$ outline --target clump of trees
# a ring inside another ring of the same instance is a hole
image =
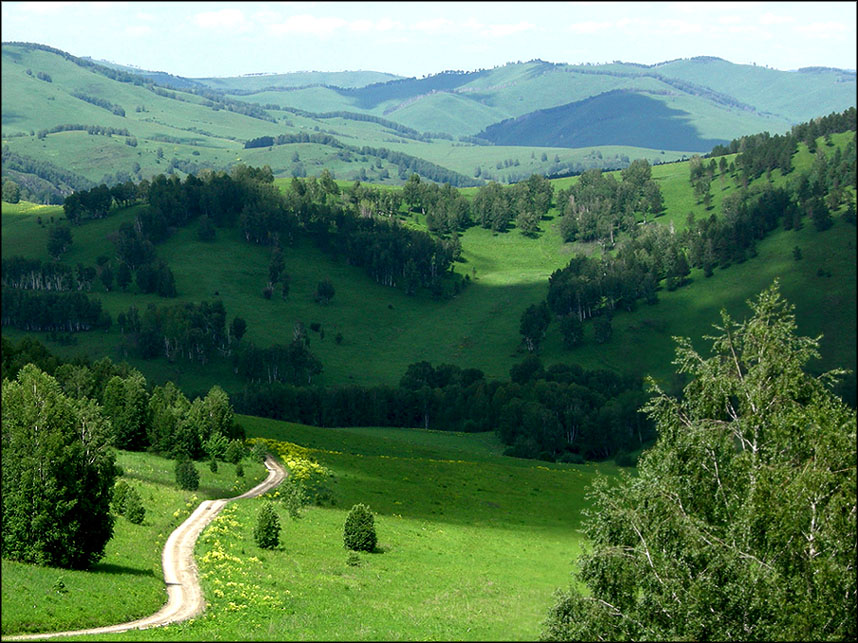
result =
[[[588,170],[581,174],[578,181],[558,194],[558,206],[561,210],[560,230],[565,241],[591,241],[598,240],[609,247],[613,247],[617,233],[632,231],[639,220],[645,221],[661,215],[664,210],[664,202],[659,186],[651,177],[651,167],[647,161],[638,159],[621,171],[622,181],[618,182],[612,174],[604,174],[598,169]]]
[[[111,442],[110,424],[95,401],[89,398],[73,398],[64,393],[58,381],[31,363],[20,369],[15,380],[4,379],[2,387],[2,534],[2,557],[27,563],[77,569],[89,568],[103,557],[106,544],[112,535],[114,519],[110,512],[111,495],[117,473]]]
[[[600,370],[586,371],[579,367],[558,364],[545,369],[537,355],[531,355],[510,370],[510,381],[488,380],[479,369],[464,369],[448,364],[433,365],[424,361],[410,364],[397,386],[341,387],[335,389],[262,380],[248,385],[233,398],[237,409],[242,413],[320,426],[421,426],[432,429],[474,432],[495,431],[507,448],[506,455],[549,460],[563,460],[576,456],[589,459],[604,459],[623,451],[635,451],[654,437],[652,425],[638,410],[646,398],[639,379]]]
[[[644,408],[660,430],[657,444],[640,458],[637,477],[623,476],[618,487],[600,479],[589,494],[592,505],[583,528],[593,548],[580,558],[577,579],[587,588],[560,591],[544,625],[543,640],[854,640],[856,636],[856,414],[829,390],[836,373],[813,377],[804,371],[810,359],[818,358],[819,340],[797,336],[792,306],[782,299],[777,282],[751,303],[753,317],[739,324],[723,312],[719,335],[711,338],[711,358],[697,353],[688,339],[680,339],[676,354],[680,372],[692,376],[681,398],[670,397],[651,382],[655,396]]]

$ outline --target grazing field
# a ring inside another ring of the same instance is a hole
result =
[[[179,490],[175,484],[174,461],[150,454],[120,451],[116,460],[125,473],[120,477],[139,492],[146,514],[142,524],[136,526],[123,517],[116,517],[113,538],[108,542],[104,558],[90,571],[78,571],[30,565],[2,559],[2,634],[7,635],[30,632],[57,631],[107,625],[132,620],[155,612],[167,601],[160,557],[164,543],[171,532],[204,500],[238,495],[265,479],[267,472],[262,464],[245,462],[244,478],[236,478],[234,465],[221,463],[217,473],[212,473],[206,463],[197,463],[200,479],[199,490],[192,492]]]
[[[323,429],[237,415],[250,436],[288,441],[309,447],[311,456],[335,475],[329,482],[336,503],[332,506],[309,506],[298,520],[290,519],[283,505],[276,504],[282,527],[280,547],[272,551],[257,548],[251,534],[263,499],[233,503],[204,531],[195,550],[208,606],[204,615],[194,621],[161,629],[113,635],[122,640],[534,640],[557,587],[568,585],[573,562],[583,545],[577,530],[585,500],[585,489],[597,471],[614,478],[619,470],[613,465],[560,465],[497,456],[500,445],[491,434],[462,434],[412,429]],[[349,555],[341,540],[345,516],[354,503],[368,504],[374,513],[378,540],[377,552]]]

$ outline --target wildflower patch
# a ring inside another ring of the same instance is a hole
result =
[[[206,529],[200,539],[200,543],[207,551],[197,560],[201,580],[207,585],[205,594],[209,610],[214,614],[221,612],[235,612],[257,607],[282,608],[284,596],[288,597],[289,591],[285,590],[274,596],[266,592],[251,579],[260,575],[262,570],[262,563],[258,557],[254,556],[243,558],[241,554],[247,547],[252,546],[246,539],[245,528],[240,521],[236,519],[237,506],[228,504]]]

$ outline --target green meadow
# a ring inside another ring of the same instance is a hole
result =
[[[409,297],[399,290],[380,286],[358,269],[317,250],[311,243],[301,241],[285,249],[285,266],[291,278],[289,297],[262,298],[271,249],[246,243],[238,230],[218,229],[215,242],[198,241],[195,224],[179,230],[155,250],[173,269],[179,294],[175,301],[138,293],[133,284],[127,292],[104,292],[98,283],[93,292],[114,318],[132,306],[223,299],[229,320],[237,315],[247,320],[247,337],[259,346],[290,342],[295,323],[320,324],[320,332],[310,332],[310,349],[321,359],[325,371],[314,381],[327,385],[397,383],[409,364],[422,360],[482,369],[489,378],[507,378],[510,368],[527,355],[520,343],[519,324],[524,308],[545,298],[548,277],[576,254],[599,254],[598,244],[564,243],[558,230],[559,214],[556,206],[543,221],[537,238],[524,237],[514,228],[499,235],[475,225],[461,234],[462,259],[453,269],[469,279],[469,285],[452,299],[434,300],[426,292]],[[834,227],[820,233],[808,222],[799,230],[776,230],[757,244],[757,256],[704,277],[701,270],[692,270],[691,283],[672,292],[661,289],[657,305],[640,304],[634,313],[619,312],[613,320],[614,334],[609,344],[595,344],[589,324],[585,326],[585,344],[573,350],[564,349],[556,323],[551,325],[538,354],[546,366],[561,362],[655,377],[667,383],[673,376],[674,335],[698,338],[720,321],[721,308],[737,316],[748,314],[745,302],[779,278],[784,295],[795,305],[800,333],[813,336],[823,333],[822,360],[813,368],[856,367],[855,228],[835,215]],[[172,380],[193,394],[205,393],[215,382],[231,392],[243,386],[226,360],[215,360],[204,369],[187,362],[168,363],[164,358],[142,361],[124,353],[117,323],[110,330],[75,334],[77,345],[67,347],[40,336],[57,354],[126,359],[154,382]],[[716,175],[712,182],[712,207],[708,210],[694,198],[689,181],[688,161],[654,166],[652,172],[663,192],[667,212],[655,221],[678,231],[685,229],[689,212],[699,219],[719,212],[722,200],[738,189],[734,175]],[[47,259],[46,243],[50,217],[62,221],[62,207],[2,204],[2,253]],[[135,216],[137,206],[73,228],[74,243],[61,261],[92,266],[99,255],[113,256],[109,235]],[[337,290],[331,304],[321,307],[312,298],[317,283],[327,277]],[[813,158],[802,143],[794,158],[795,172],[808,168]],[[577,177],[553,180],[557,190],[577,181]],[[777,186],[792,179],[775,171],[770,179]],[[405,224],[424,227],[421,214],[405,219]],[[849,133],[832,136],[834,145],[845,145]],[[25,333],[4,327],[4,334],[17,338]],[[280,189],[288,189],[289,179],[275,179]],[[798,245],[804,258],[796,262],[792,251]],[[338,345],[333,338],[340,332],[344,340]],[[462,191],[472,197],[475,188]]]
[[[413,429],[324,429],[237,415],[250,437],[259,436],[308,446],[311,457],[333,473],[327,484],[333,490],[334,506],[308,506],[299,520],[290,519],[284,507],[275,501],[282,527],[280,547],[272,551],[257,548],[251,534],[263,499],[233,502],[203,533],[195,550],[207,603],[206,612],[199,619],[161,629],[129,632],[109,637],[124,640],[534,640],[557,587],[566,586],[582,543],[578,529],[587,486],[598,472],[615,478],[618,470],[613,464],[568,466],[498,456],[501,444],[488,434],[464,434]],[[375,515],[378,550],[350,557],[343,545],[342,528],[349,509],[356,503],[368,504]]]
[[[212,473],[206,463],[196,463],[201,482],[196,492],[181,491],[175,484],[174,461],[150,454],[118,451],[117,462],[123,470],[121,478],[139,492],[146,514],[142,524],[136,526],[120,515],[116,517],[113,536],[107,545],[104,558],[90,571],[80,571],[30,565],[2,559],[2,635],[32,632],[58,631],[114,624],[146,616],[157,611],[167,601],[160,558],[169,533],[185,520],[202,500],[239,495],[265,479],[267,471],[261,463],[245,461],[244,477],[236,478],[234,465],[221,462],[217,473]]]

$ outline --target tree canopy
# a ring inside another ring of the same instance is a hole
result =
[[[750,304],[754,315],[740,324],[724,313],[709,358],[696,352],[688,339],[679,339],[675,364],[692,378],[680,400],[667,395],[651,382],[655,395],[643,409],[657,422],[660,436],[655,446],[641,457],[637,477],[624,475],[616,486],[601,478],[593,487],[583,529],[592,546],[581,558],[577,578],[588,591],[559,591],[542,633],[545,640],[855,640],[856,634],[856,413],[828,390],[837,372],[813,377],[803,369],[818,353],[819,340],[797,336],[792,306],[781,298],[777,282]]]
[[[110,425],[95,402],[87,398],[75,399],[66,396],[56,380],[31,363],[20,368],[16,381],[4,380],[2,388],[2,557],[29,563],[79,569],[88,568],[103,557],[105,547],[113,532],[113,518],[110,513],[110,501],[116,475],[114,452],[109,448]]]

